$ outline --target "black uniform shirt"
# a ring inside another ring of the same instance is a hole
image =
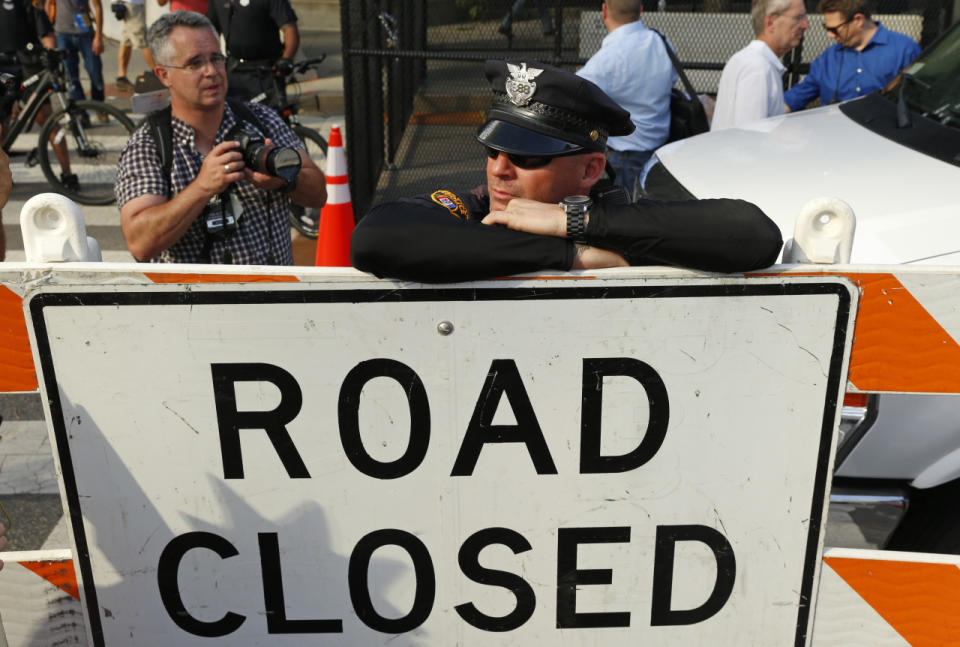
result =
[[[425,196],[378,205],[359,222],[351,240],[351,261],[355,268],[380,276],[425,282],[449,282],[489,278],[546,270],[570,270],[575,257],[575,246],[565,238],[533,234],[480,223],[490,209],[486,191],[476,191],[464,194],[441,190]],[[591,207],[586,239],[590,244],[618,252],[632,265],[671,265],[716,272],[739,272],[764,268],[776,262],[783,241],[778,226],[753,204],[739,200],[717,199],[667,203],[610,204],[599,200]]]
[[[35,47],[40,47],[40,39],[44,36],[53,32],[53,28],[46,14],[41,10],[33,6],[29,0],[4,0],[0,5],[0,52],[10,55],[25,49],[32,43]]]
[[[209,0],[208,16],[218,31],[224,34],[227,46],[227,54],[232,57],[247,60],[275,60],[283,56],[283,46],[279,33],[280,26],[297,22],[297,17],[288,0]]]

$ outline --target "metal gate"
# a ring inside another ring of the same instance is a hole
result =
[[[341,14],[347,145],[348,169],[356,217],[360,217],[375,203],[443,188],[465,190],[484,183],[484,152],[473,137],[490,103],[489,87],[482,73],[483,60],[521,55],[577,70],[597,50],[606,33],[600,18],[600,1],[573,0],[341,0]],[[698,92],[713,93],[725,60],[753,38],[748,3],[742,0],[645,0],[644,24],[661,30],[671,39]],[[913,35],[924,45],[933,40],[951,20],[952,0],[877,0],[875,13],[888,28]],[[817,15],[811,15],[804,41],[785,57],[787,87],[799,81],[811,62],[830,42]],[[818,0],[807,0],[807,12],[814,13]]]

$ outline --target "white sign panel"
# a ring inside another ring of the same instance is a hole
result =
[[[41,288],[28,305],[71,519],[92,645],[264,645],[618,645],[805,645],[808,639],[837,414],[850,346],[852,288],[843,278],[527,282],[522,285],[385,290],[383,283],[229,287]]]

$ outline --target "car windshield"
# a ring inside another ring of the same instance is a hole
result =
[[[939,42],[919,56],[913,64],[909,66],[895,88],[886,95],[890,99],[896,101],[901,90],[909,107],[925,116],[956,128],[960,128],[960,29],[955,26]],[[898,86],[905,84],[902,89]]]

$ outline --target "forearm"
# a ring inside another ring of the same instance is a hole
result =
[[[291,200],[297,204],[305,207],[318,208],[323,206],[327,200],[327,194],[325,177],[322,171],[315,167],[303,167],[298,175],[296,187],[290,195]]]
[[[90,5],[94,11],[94,19],[96,30],[96,34],[102,36],[103,26],[103,14],[101,0],[91,0]]]
[[[740,200],[718,199],[669,203],[644,202],[634,205],[596,205],[591,211],[585,237],[589,243],[621,252],[631,265],[663,264],[717,272],[735,272],[759,269],[775,263],[782,245],[782,239],[778,226],[754,205]]]
[[[360,221],[352,237],[351,260],[354,267],[381,276],[424,282],[452,282],[494,277],[549,269],[565,271],[572,267],[575,247],[569,241],[551,236],[543,236],[465,221],[436,209],[402,201],[379,206]]]
[[[283,58],[293,59],[299,47],[299,43],[300,39],[297,25],[294,23],[292,24],[284,25],[282,28],[284,44]]]
[[[198,188],[196,180],[170,200],[159,203],[129,214],[122,210],[122,230],[129,250],[136,259],[143,261],[153,258],[179,241],[203,210],[212,197]]]

